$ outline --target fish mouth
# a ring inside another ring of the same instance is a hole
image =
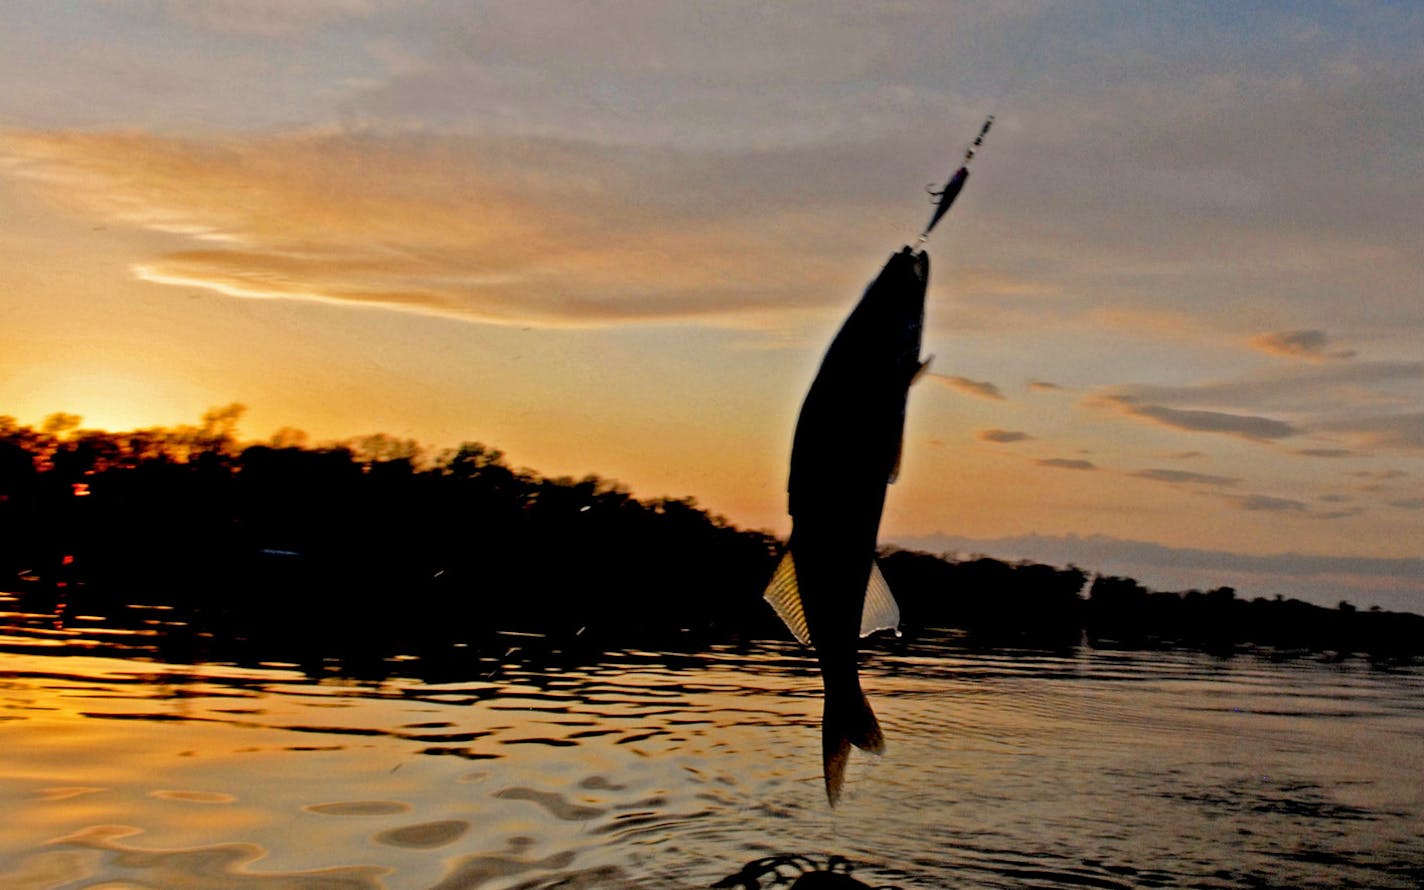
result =
[[[922,250],[912,253],[912,268],[917,279],[923,282],[926,280],[928,271],[928,256],[926,251]]]
[[[928,253],[923,250],[916,250],[907,245],[902,250],[900,254],[908,263],[910,269],[917,281],[922,283],[927,280],[928,270]]]

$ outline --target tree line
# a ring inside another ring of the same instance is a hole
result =
[[[114,432],[84,429],[75,415],[52,414],[37,429],[0,416],[0,591],[117,617],[134,600],[174,609],[189,632],[164,635],[174,657],[224,657],[225,648],[256,640],[290,653],[434,652],[452,641],[493,642],[499,632],[520,631],[575,645],[785,636],[760,594],[785,545],[770,533],[741,529],[700,507],[693,498],[636,498],[622,484],[595,476],[553,478],[511,467],[500,450],[474,441],[439,451],[381,434],[315,445],[289,428],[260,443],[238,441],[242,404],[208,410],[197,425]],[[1295,600],[1242,600],[1230,588],[1174,593],[1151,592],[1131,579],[1092,575],[1080,568],[895,551],[881,554],[882,570],[901,604],[904,629],[956,628],[972,643],[1037,646],[1188,646],[1224,652],[1245,645],[1400,657],[1424,654],[1424,617],[1314,606]]]

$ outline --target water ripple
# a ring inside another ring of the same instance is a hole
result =
[[[600,808],[575,804],[556,793],[521,787],[515,787],[499,790],[492,796],[505,800],[525,800],[537,804],[559,820],[580,822],[594,819],[605,814],[606,810]]]
[[[1169,653],[969,651],[932,638],[874,649],[866,655],[865,685],[887,734],[884,757],[853,753],[846,795],[836,811],[826,808],[820,773],[820,684],[813,660],[789,643],[719,647],[697,656],[626,650],[582,666],[515,663],[433,685],[398,675],[376,683],[302,674],[286,666],[174,665],[72,654],[1,653],[0,707],[9,718],[0,765],[9,820],[0,821],[0,886],[662,888],[706,887],[786,848],[823,866],[837,856],[854,860],[858,880],[912,890],[946,887],[1417,887],[1424,858],[1424,671]]]
[[[392,846],[416,849],[430,849],[449,845],[464,835],[470,827],[470,823],[462,820],[443,820],[383,830],[372,837],[375,842]]]

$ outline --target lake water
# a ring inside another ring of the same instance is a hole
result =
[[[4,888],[648,888],[751,887],[787,887],[798,873],[844,857],[863,886],[911,888],[1420,887],[1424,875],[1424,669],[1361,663],[1080,650],[1072,654],[966,650],[946,636],[868,655],[864,682],[888,738],[884,757],[853,754],[846,794],[835,811],[827,807],[819,773],[819,683],[812,663],[795,644],[761,643],[694,654],[625,649],[581,666],[536,654],[540,642],[511,636],[504,659],[469,660],[466,676],[447,666],[437,683],[417,662],[394,658],[381,681],[344,680],[339,669],[163,663],[144,646],[143,631],[115,629],[97,616],[75,616],[61,628],[21,613],[10,599],[0,670],[0,882]],[[776,870],[753,862],[792,853]]]

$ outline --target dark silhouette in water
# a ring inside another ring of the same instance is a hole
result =
[[[714,890],[761,890],[765,888],[788,887],[792,890],[898,890],[889,886],[873,887],[852,877],[853,865],[843,857],[831,855],[823,867],[808,856],[793,854],[782,854],[756,860],[746,865],[738,872],[713,884]]]
[[[858,671],[859,636],[874,630],[898,627],[900,614],[874,562],[887,485],[894,481],[900,462],[908,388],[926,365],[919,356],[929,264],[927,255],[907,248],[892,256],[858,302],[829,347],[802,406],[794,436],[787,496],[793,525],[787,552],[765,595],[796,636],[814,647],[824,681],[823,764],[827,796],[833,806],[840,794],[851,745],[880,754],[885,746],[880,727],[861,689]]]
[[[637,499],[613,480],[553,478],[511,468],[498,450],[474,442],[429,455],[413,443],[379,435],[341,444],[302,446],[290,430],[265,445],[241,445],[234,435],[237,406],[209,411],[200,425],[112,433],[81,429],[66,415],[36,430],[0,416],[0,592],[20,599],[5,608],[53,630],[81,614],[106,617],[105,626],[141,630],[114,642],[169,661],[293,662],[316,674],[332,670],[375,679],[391,671],[390,656],[415,656],[398,669],[430,679],[468,679],[474,656],[486,674],[513,645],[578,659],[607,646],[637,645],[667,651],[785,633],[759,596],[784,546],[769,533],[740,530],[686,498]],[[1351,607],[1325,608],[1290,599],[1245,599],[1232,590],[1158,594],[1127,578],[1097,577],[1080,569],[892,550],[878,560],[898,599],[908,639],[924,628],[956,628],[967,645],[1071,649],[1085,640],[1099,647],[1189,647],[1224,653],[1255,645],[1281,652],[1362,653],[1382,662],[1424,655],[1424,617]]]

